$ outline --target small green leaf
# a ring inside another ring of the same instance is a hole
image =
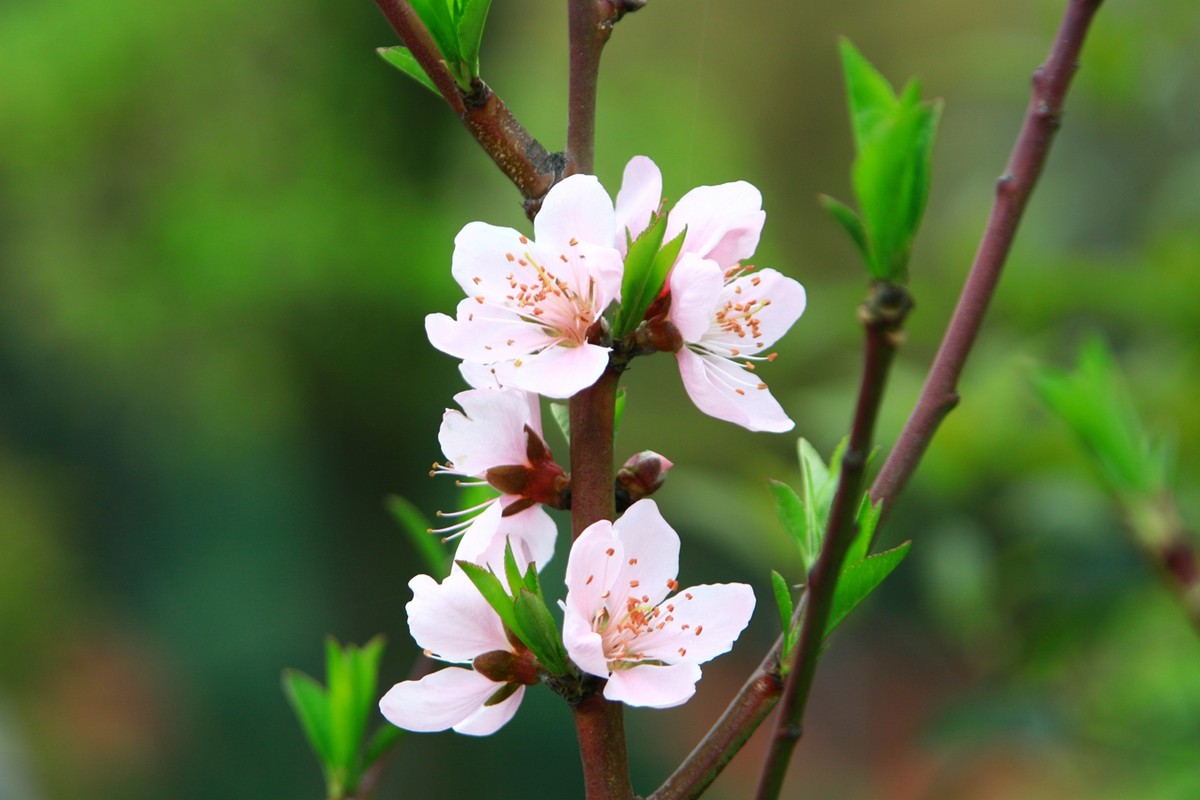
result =
[[[557,626],[544,601],[533,592],[523,588],[517,591],[513,605],[514,611],[523,632],[519,637],[547,670],[556,675],[566,674],[568,670],[566,663],[566,655]]]
[[[569,407],[567,403],[557,402],[552,402],[549,404],[551,415],[563,434],[568,444],[570,444],[570,420]]]
[[[811,543],[807,534],[807,521],[805,504],[791,487],[779,481],[769,480],[768,482],[775,501],[776,516],[787,533],[793,540],[800,551],[803,571],[807,574],[815,560],[816,552],[810,549]]]
[[[321,762],[324,769],[328,772],[332,759],[332,728],[329,703],[325,688],[308,675],[288,668],[283,674],[283,687],[286,695],[299,720],[309,742]]]
[[[454,562],[460,566],[489,604],[508,628],[523,641],[525,637],[515,614],[513,598],[506,592],[499,578],[488,569],[464,560]]]
[[[465,0],[462,6],[462,11],[458,21],[458,37],[462,61],[469,66],[472,77],[479,77],[479,55],[484,27],[489,9],[491,4],[491,0]]]
[[[376,51],[384,60],[418,82],[440,97],[441,93],[436,85],[416,60],[407,48],[399,46],[393,47],[379,47]]]
[[[514,552],[511,543],[511,539],[506,538],[503,560],[506,579],[510,592],[514,593],[525,584],[522,572],[516,561]]]
[[[412,0],[412,5],[431,35],[442,54],[448,66],[453,71],[452,63],[462,61],[458,37],[458,22],[454,8],[445,0]]]
[[[860,218],[850,207],[828,195],[820,194],[819,199],[822,206],[845,230],[859,250],[865,262],[869,262],[870,256],[867,238]]]
[[[780,618],[784,641],[780,662],[782,666],[790,663],[789,655],[794,645],[796,632],[793,627],[792,620],[794,609],[790,587],[784,578],[776,571],[772,570],[771,574],[772,586],[777,608]]]
[[[430,532],[431,528],[429,520],[408,499],[395,495],[389,495],[386,500],[387,509],[409,536],[431,575],[444,577],[449,571],[450,556],[436,536]]]
[[[912,542],[905,542],[895,548],[870,556],[854,564],[849,564],[843,568],[836,587],[825,632],[825,638],[897,567],[909,551]]]
[[[882,122],[893,114],[898,104],[894,91],[890,83],[874,66],[867,61],[848,39],[843,38],[840,42],[840,49],[847,88],[847,94],[856,149],[861,151],[874,135]]]
[[[653,286],[655,261],[662,245],[667,223],[667,215],[654,213],[647,228],[641,232],[637,238],[628,244],[622,281],[621,302],[613,323],[613,335],[616,340],[622,338],[634,330],[642,320],[646,310],[662,287],[662,280]]]

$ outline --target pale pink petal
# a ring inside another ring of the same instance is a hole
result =
[[[451,463],[456,473],[482,478],[488,469],[503,465],[524,464],[528,462],[527,452],[528,436],[524,426],[531,424],[531,406],[528,393],[512,389],[494,390],[476,389],[458,393],[454,399],[464,411],[445,410],[438,437],[443,454]]]
[[[740,365],[720,356],[709,355],[701,356],[685,347],[676,353],[682,380],[688,395],[700,410],[713,417],[734,423],[753,431],[784,432],[792,429],[794,424],[756,375]]]
[[[616,198],[616,230],[615,245],[623,258],[627,253],[627,238],[634,240],[649,226],[651,214],[659,208],[663,197],[661,172],[650,158],[643,156],[635,156],[626,165],[621,186]]]
[[[485,364],[523,357],[556,343],[559,339],[540,326],[527,322],[516,311],[496,306],[479,304],[469,297],[460,302],[456,310],[457,319],[438,313],[427,315],[425,327],[428,339],[436,349],[461,359]]]
[[[506,388],[501,385],[491,366],[474,362],[462,362],[458,367],[465,381],[473,388],[493,390]],[[540,399],[537,394],[513,389],[524,396],[529,407],[528,423],[537,435],[544,440]]]
[[[686,342],[697,342],[709,330],[724,284],[724,272],[715,262],[705,260],[694,254],[685,254],[680,258],[668,276],[671,299],[668,318],[676,327]]]
[[[613,529],[613,523],[606,520],[600,520],[587,527],[574,542],[569,555],[565,581],[568,589],[566,605],[582,618],[590,622],[604,606],[604,597],[619,574],[624,554],[624,546]]]
[[[380,710],[391,723],[409,731],[428,732],[446,730],[464,721],[479,709],[502,686],[472,670],[455,667],[449,667],[430,674],[418,681],[407,681],[394,685],[380,701]]]
[[[506,497],[483,512],[489,516],[477,535],[474,530],[478,521],[463,536],[454,559],[490,566],[496,574],[502,574],[506,541],[511,543],[518,565],[524,570],[530,562],[536,563],[539,572],[553,556],[557,535],[557,526],[542,506],[536,505],[507,517],[501,515],[502,509],[517,498]],[[491,534],[485,537],[483,532],[491,530]]]
[[[508,287],[508,282],[503,279],[512,270],[512,262],[506,257],[510,254],[517,258],[528,245],[518,231],[481,222],[470,222],[456,236],[451,268],[454,279],[469,297],[480,295],[503,297]]]
[[[410,633],[419,646],[430,651],[440,659],[455,662],[469,662],[482,653],[498,650],[511,650],[500,619],[468,577],[460,570],[454,570],[440,585],[427,575],[417,575],[408,583],[415,596],[406,606]]]
[[[606,606],[614,616],[626,610],[626,597],[635,597],[641,604],[657,605],[671,590],[678,572],[680,541],[677,534],[664,519],[653,500],[644,499],[635,503],[612,525],[623,546],[623,552],[617,565],[618,573],[612,583],[610,596],[606,600]]]
[[[667,666],[641,665],[613,672],[606,685],[603,694],[609,700],[633,706],[656,708],[666,708],[679,705],[687,701],[695,693],[695,685],[702,675],[699,666],[690,661]]]
[[[534,222],[535,238],[539,245],[562,248],[567,247],[571,239],[607,247],[614,239],[615,216],[612,201],[596,177],[591,175],[576,174],[563,179],[549,191]]]
[[[571,608],[564,605],[564,617],[563,642],[569,656],[580,669],[587,673],[603,678],[608,676],[609,672],[602,637],[592,629],[590,617],[584,618]]]
[[[664,240],[669,241],[686,227],[687,231],[682,252],[689,252],[717,262],[724,269],[752,256],[757,246],[765,219],[765,213],[761,209],[761,194],[754,186],[743,181],[715,186],[702,186],[688,191],[670,211]]]
[[[484,705],[463,721],[453,726],[453,730],[461,734],[477,736],[486,736],[495,732],[509,721],[515,714],[523,698],[525,691],[525,686],[520,686],[511,695],[495,705]],[[494,684],[495,688],[500,689],[500,684]]]
[[[756,322],[753,339],[738,335],[737,329],[723,330],[715,324],[700,341],[705,344],[714,341],[722,342],[729,347],[739,349],[746,355],[754,355],[773,344],[786,333],[802,314],[806,305],[806,294],[802,285],[771,268],[742,275],[725,285],[715,306],[725,307],[729,318],[743,320],[746,315],[738,315],[731,305],[738,304],[753,310],[751,314]],[[741,331],[748,334],[751,328],[743,323]],[[687,341],[698,341],[686,336]]]
[[[550,347],[540,353],[512,361],[493,364],[496,376],[502,385],[511,386],[552,398],[567,398],[595,383],[608,365],[609,348],[587,344],[574,347],[562,346]]]
[[[644,658],[660,660],[669,663],[684,661],[703,663],[730,650],[734,642],[748,623],[755,607],[755,598],[752,588],[745,584],[698,585],[682,591],[662,603],[660,621],[670,616],[670,621],[661,628],[656,627],[638,637],[638,651]]]

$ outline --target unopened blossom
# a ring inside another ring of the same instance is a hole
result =
[[[428,575],[418,575],[409,582],[414,597],[406,606],[411,635],[429,656],[447,662],[472,665],[447,667],[416,681],[404,681],[393,686],[380,701],[380,710],[391,723],[408,730],[422,732],[442,731],[451,728],[460,733],[481,736],[491,734],[513,717],[523,697],[525,686],[538,682],[537,666],[528,653],[518,651],[510,641],[499,618],[465,573],[457,569],[440,584]]]
[[[447,464],[435,464],[434,474],[450,474],[469,478],[460,485],[490,485],[502,494],[464,511],[438,514],[443,517],[466,516],[465,520],[438,530],[449,538],[461,537],[455,558],[502,569],[505,541],[510,542],[519,561],[543,566],[553,554],[557,527],[542,506],[558,507],[567,479],[563,469],[555,462],[543,439],[538,396],[514,388],[470,389],[454,396],[462,411],[447,409],[438,436]]]
[[[468,362],[486,366],[501,384],[556,398],[566,398],[593,384],[607,366],[609,349],[589,340],[606,307],[619,298],[623,266],[621,254],[613,247],[615,224],[612,201],[594,176],[573,175],[551,188],[534,223],[533,240],[515,230],[472,221],[456,237],[451,272],[468,297],[458,304],[455,319],[440,313],[426,317],[426,330],[431,343],[440,350]]]
[[[678,705],[690,698],[701,675],[700,664],[728,651],[748,623],[756,602],[751,588],[744,584],[701,585],[680,590],[677,582],[679,537],[663,518],[652,500],[640,500],[615,522],[600,521],[588,527],[573,544],[567,567],[564,631],[564,644],[572,660],[583,671],[607,680],[604,697],[631,705],[664,708]]]
[[[658,319],[655,341],[676,353],[684,386],[694,403],[705,413],[756,431],[780,432],[792,429],[792,422],[755,371],[755,362],[774,360],[775,354],[768,350],[802,314],[806,300],[801,284],[772,269],[756,271],[740,263],[754,255],[765,219],[760,192],[748,182],[740,181],[713,186],[700,186],[686,193],[668,212],[664,242],[687,230],[682,246],[668,277],[663,304],[669,309],[665,319]],[[616,205],[620,249],[626,232],[635,240],[661,203],[662,177],[656,165],[644,156],[637,156],[627,164]],[[661,328],[664,320],[675,327],[665,337]]]

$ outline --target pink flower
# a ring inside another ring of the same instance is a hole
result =
[[[472,486],[490,485],[502,494],[470,509],[438,516],[474,516],[435,532],[461,537],[455,559],[491,565],[502,574],[505,541],[509,539],[522,566],[531,561],[543,567],[553,554],[557,530],[554,522],[544,510],[544,503],[556,508],[567,480],[563,469],[554,461],[544,442],[537,395],[515,389],[473,389],[454,395],[462,411],[446,409],[438,437],[448,464],[435,464],[434,473],[460,475],[474,480],[460,484]]]
[[[775,354],[765,352],[802,314],[807,300],[801,284],[769,268],[750,275],[752,267],[742,267],[740,262],[751,257],[758,243],[765,218],[758,189],[741,181],[714,186],[702,186],[689,191],[669,210],[664,240],[669,242],[686,228],[684,243],[668,277],[669,305],[667,319],[680,333],[683,341],[676,354],[685,388],[695,404],[705,413],[756,431],[788,431],[795,425],[754,372],[754,361],[775,360]],[[616,205],[618,248],[623,254],[625,230],[634,239],[644,230],[661,201],[662,177],[652,160],[640,155],[628,163]]]
[[[677,591],[679,539],[660,514],[653,500],[640,500],[615,522],[601,521],[589,526],[573,544],[567,568],[568,595],[565,602],[564,643],[572,660],[584,672],[608,679],[603,696],[631,705],[663,708],[679,705],[691,697],[701,673],[699,665],[729,650],[748,622],[756,604],[752,589],[744,584],[703,585]]]
[[[463,228],[456,238],[451,272],[468,297],[458,304],[456,320],[439,313],[426,317],[426,331],[433,346],[467,362],[487,365],[501,384],[556,398],[566,398],[593,384],[607,366],[609,349],[589,342],[589,331],[612,301],[619,299],[623,266],[621,255],[610,245],[614,240],[614,213],[611,199],[594,176],[572,175],[552,187],[534,223],[535,241],[514,230],[474,221]]]
[[[481,736],[495,732],[514,716],[527,686],[537,682],[537,668],[526,653],[520,653],[511,645],[500,619],[464,572],[456,570],[440,584],[428,575],[418,575],[408,583],[414,595],[406,607],[411,634],[428,655],[443,661],[472,664],[473,668],[448,667],[416,681],[404,681],[393,686],[380,701],[381,712],[393,724],[411,731],[428,732],[452,729],[460,733]]]

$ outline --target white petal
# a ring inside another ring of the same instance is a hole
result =
[[[459,366],[459,370],[465,380],[472,388],[493,390],[507,388],[501,385],[491,366],[473,362],[462,362]],[[539,437],[544,438],[540,399],[535,393],[512,389],[523,394],[529,407],[528,423]]]
[[[531,406],[528,393],[513,389],[488,390],[476,389],[458,393],[454,398],[464,411],[449,409],[444,413],[438,437],[444,455],[453,465],[455,472],[481,478],[491,467],[528,463],[527,453],[528,437],[524,427],[531,424]]]
[[[623,546],[623,553],[617,565],[619,571],[612,585],[610,595],[605,602],[608,608],[614,615],[625,611],[627,597],[636,597],[642,604],[657,605],[670,591],[678,572],[680,541],[677,534],[664,519],[653,500],[643,499],[634,504],[612,525]]]
[[[763,270],[742,275],[725,285],[715,306],[724,306],[729,302],[742,304],[755,309],[753,316],[757,322],[756,334],[749,345],[745,336],[739,337],[734,331],[721,331],[715,326],[704,336],[702,342],[719,341],[730,347],[749,351],[752,347],[756,354],[773,344],[786,333],[802,314],[806,305],[806,294],[803,285],[773,269]]]
[[[575,347],[561,346],[548,347],[540,353],[520,359],[520,365],[513,361],[492,364],[499,381],[504,385],[511,386],[552,398],[567,398],[592,385],[597,381],[607,366],[609,349],[590,344]]]
[[[566,601],[567,607],[590,623],[604,606],[604,598],[620,571],[619,566],[623,561],[624,547],[613,530],[613,523],[606,520],[600,520],[587,527],[573,543],[569,554],[565,581],[568,589]]]
[[[616,199],[616,247],[624,258],[627,251],[627,232],[630,239],[635,240],[649,224],[651,213],[657,210],[662,200],[662,177],[659,168],[646,156],[635,156],[626,165],[621,186]]]
[[[695,685],[702,675],[698,665],[687,662],[668,666],[642,665],[613,672],[604,690],[604,696],[611,701],[623,702],[628,705],[655,708],[669,708],[686,702],[695,693]]]
[[[710,328],[724,284],[724,272],[715,262],[702,259],[694,254],[684,254],[669,274],[671,301],[668,317],[679,331],[685,342],[698,342]]]
[[[724,269],[752,256],[757,246],[765,219],[765,213],[761,209],[761,194],[753,185],[742,181],[713,186],[701,186],[690,191],[671,209],[664,241],[669,241],[686,227],[687,231],[682,252],[690,252],[717,262]]]
[[[455,560],[466,560],[477,564],[490,566],[496,574],[502,574],[504,569],[504,556],[506,540],[511,543],[517,563],[524,569],[530,562],[536,563],[539,572],[553,556],[557,534],[557,526],[542,506],[537,505],[507,517],[502,516],[502,510],[506,504],[503,500],[493,508],[489,507],[484,513],[488,515],[487,524],[492,532],[486,539],[481,535],[473,535],[476,522],[463,537],[455,556]]]
[[[463,721],[453,726],[454,730],[461,734],[477,736],[484,736],[492,734],[505,724],[514,716],[522,701],[525,690],[525,686],[520,686],[508,697],[499,703],[490,706],[485,705]],[[493,684],[498,688],[499,684]]]
[[[702,585],[684,590],[660,604],[659,621],[672,618],[663,628],[650,631],[638,637],[637,649],[645,658],[674,663],[686,660],[696,663],[703,663],[729,650],[749,621],[755,606],[754,592],[747,584],[734,584]]]
[[[418,681],[407,681],[394,685],[380,701],[380,711],[393,724],[410,731],[429,732],[445,730],[459,724],[476,712],[501,685],[472,670],[455,667],[449,667],[430,674]]]
[[[604,652],[602,637],[592,629],[589,618],[585,619],[573,609],[564,605],[564,617],[563,642],[569,656],[580,669],[587,673],[603,678],[607,677],[609,673],[607,659]]]
[[[467,662],[484,653],[499,650],[512,650],[498,616],[462,570],[454,570],[440,585],[428,575],[417,575],[408,583],[415,596],[406,606],[410,632],[418,645],[446,661]]]
[[[528,245],[521,241],[523,235],[514,229],[495,226],[481,222],[471,222],[462,229],[455,239],[455,247],[452,257],[452,275],[468,296],[485,295],[500,297],[507,293],[508,285],[504,278],[512,270],[512,264],[507,256],[519,257]]]
[[[555,343],[557,339],[540,326],[526,320],[513,310],[494,305],[480,304],[470,297],[460,302],[456,310],[457,318],[453,319],[444,314],[431,314],[426,316],[426,332],[431,344],[440,351],[464,360],[485,364],[527,356]]]
[[[535,238],[539,245],[562,248],[568,247],[570,239],[608,247],[614,240],[615,217],[612,201],[595,176],[578,174],[568,177],[556,184],[548,193],[534,222]]]
[[[766,388],[761,388],[757,376],[730,360],[714,355],[701,356],[685,347],[676,353],[682,380],[688,395],[700,410],[713,417],[734,423],[753,431],[784,432],[794,427],[794,423]]]

